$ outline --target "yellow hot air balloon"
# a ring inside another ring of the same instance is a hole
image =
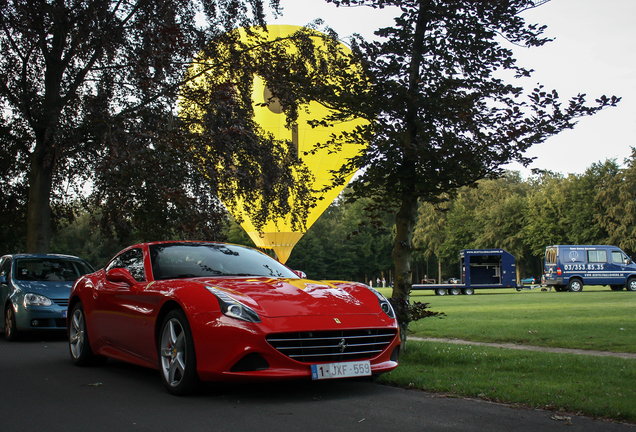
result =
[[[275,139],[292,141],[297,148],[299,156],[314,178],[312,186],[314,197],[318,199],[315,206],[310,209],[304,228],[308,229],[326,209],[344,188],[355,173],[351,172],[346,178],[345,184],[324,191],[325,187],[331,186],[333,181],[331,171],[339,169],[347,160],[357,155],[366,148],[366,143],[346,143],[338,152],[328,149],[315,150],[316,144],[327,142],[333,134],[338,135],[344,132],[352,132],[356,127],[368,124],[367,120],[355,119],[326,127],[322,126],[312,127],[309,122],[326,118],[332,112],[320,103],[314,101],[299,107],[296,124],[289,129],[286,125],[287,119],[280,106],[266,87],[263,79],[255,75],[252,96],[255,120],[265,133],[271,133]],[[289,257],[293,248],[306,232],[292,225],[290,216],[269,220],[259,231],[243,209],[244,203],[239,202],[233,206],[228,206],[228,210],[241,222],[242,227],[259,248],[273,249],[279,261],[285,263]],[[298,31],[302,27],[287,25],[269,25],[267,33],[257,30],[270,41],[286,37]],[[314,40],[316,49],[321,49],[325,44],[318,35]],[[346,46],[341,45],[342,52],[350,52]]]

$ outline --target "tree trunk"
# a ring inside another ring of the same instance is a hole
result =
[[[36,147],[36,151],[32,154],[31,168],[29,176],[29,185],[27,215],[27,240],[26,245],[28,253],[48,253],[49,249],[52,230],[50,199],[53,175],[53,158],[48,158],[42,155],[43,152],[38,152]]]
[[[413,45],[409,76],[409,88],[406,103],[407,107],[405,119],[406,140],[400,172],[407,186],[401,193],[401,205],[396,217],[396,234],[392,256],[395,267],[395,284],[392,297],[396,299],[406,301],[408,306],[412,283],[411,261],[413,232],[417,217],[418,199],[414,189],[417,175],[416,170],[417,157],[410,149],[417,144],[418,131],[417,114],[418,107],[415,101],[418,90],[420,70],[424,47],[423,43],[430,0],[419,0],[419,14],[413,38]],[[405,353],[408,328],[410,318],[407,314],[399,313],[399,320],[401,343],[401,350]]]
[[[396,216],[396,233],[392,255],[395,267],[395,281],[392,293],[392,297],[400,300],[409,301],[412,283],[412,276],[411,263],[413,231],[415,226],[417,214],[417,198],[411,197],[403,199],[401,206]],[[406,343],[409,320],[400,319],[399,325],[402,344],[401,350],[406,351]]]

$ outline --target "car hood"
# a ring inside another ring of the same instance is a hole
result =
[[[363,285],[354,283],[315,281],[304,279],[285,279],[248,278],[241,280],[210,280],[207,284],[223,290],[236,299],[255,309],[259,313],[271,317],[277,317],[307,315],[360,314],[377,314],[381,312],[377,298],[372,292]]]
[[[54,299],[68,298],[74,281],[20,281],[14,281],[14,285],[25,293],[36,293]]]

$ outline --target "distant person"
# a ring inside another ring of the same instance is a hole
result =
[[[386,281],[384,277],[382,279],[382,287],[385,288],[386,286]]]

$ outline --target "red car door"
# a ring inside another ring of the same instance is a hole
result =
[[[102,278],[95,287],[93,295],[94,299],[93,320],[95,326],[104,342],[118,349],[137,354],[139,326],[146,315],[144,309],[139,307],[139,296],[147,284],[143,264],[143,255],[141,249],[131,249],[117,256],[106,268]],[[114,268],[123,268],[128,270],[135,280],[134,285],[126,282],[108,280],[107,273]]]

